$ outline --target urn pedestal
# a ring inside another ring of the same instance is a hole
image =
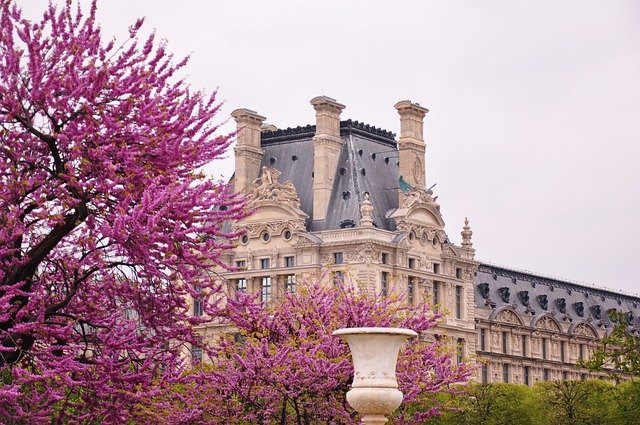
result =
[[[352,388],[347,394],[347,401],[352,408],[362,415],[362,423],[369,425],[381,425],[387,422],[385,415],[392,413],[402,403],[403,395],[398,389],[395,370],[400,347],[408,338],[417,336],[417,332],[407,329],[374,327],[340,329],[332,333],[347,342],[351,350],[354,366],[354,377]]]

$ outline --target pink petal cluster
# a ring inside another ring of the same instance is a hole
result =
[[[39,23],[24,19],[15,1],[0,1],[0,423],[125,423],[136,411],[179,379],[184,368],[180,352],[183,346],[197,341],[188,312],[188,296],[216,293],[215,283],[201,270],[216,263],[234,235],[223,232],[223,221],[244,216],[243,200],[226,184],[209,180],[198,170],[223,155],[233,138],[218,135],[214,118],[220,106],[215,97],[192,91],[176,74],[186,63],[186,59],[176,62],[153,35],[139,43],[140,20],[130,28],[131,38],[118,47],[113,41],[104,43],[95,18],[97,2],[93,1],[87,14],[69,0],[60,9],[50,4]]]
[[[296,294],[290,294],[268,306],[252,297],[242,297],[238,300],[230,300],[220,313],[228,325],[238,330],[234,336],[222,336],[209,353],[214,364],[189,377],[198,393],[191,401],[192,422],[203,424],[243,424],[247,423],[280,424],[357,424],[359,419],[346,403],[345,395],[353,378],[353,369],[348,347],[342,340],[331,335],[334,330],[346,327],[380,326],[409,328],[421,333],[434,330],[441,316],[425,304],[410,306],[386,297],[373,297],[349,288],[312,284],[302,285]],[[437,393],[462,391],[458,384],[464,384],[475,370],[477,365],[465,362],[456,365],[451,347],[443,342],[428,343],[417,339],[403,346],[398,363],[398,380],[405,402],[390,423],[403,424],[417,424],[440,413],[442,408],[435,399]]]

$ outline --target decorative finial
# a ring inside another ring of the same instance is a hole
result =
[[[467,248],[471,248],[472,246],[471,238],[473,233],[470,228],[468,219],[466,216],[465,219],[463,229],[461,233],[462,237],[462,246]]]
[[[373,226],[373,207],[370,201],[368,192],[365,192],[360,212],[361,212],[361,216],[360,225],[363,226]]]

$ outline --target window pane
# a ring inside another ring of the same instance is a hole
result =
[[[295,275],[287,275],[286,278],[286,291],[289,293],[295,293],[296,279]]]
[[[271,292],[271,281],[270,277],[263,277],[262,279],[261,296],[261,301],[266,302],[270,300]]]

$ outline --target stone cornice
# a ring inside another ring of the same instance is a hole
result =
[[[357,134],[386,144],[394,148],[396,148],[395,133],[357,121],[350,120],[340,121],[340,135]],[[312,139],[316,134],[316,125],[308,125],[291,128],[280,129],[273,131],[262,131],[261,140],[263,146],[274,144],[299,141],[303,139]]]

